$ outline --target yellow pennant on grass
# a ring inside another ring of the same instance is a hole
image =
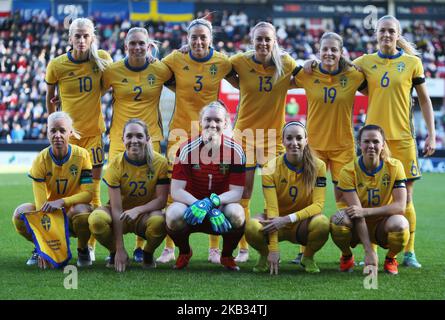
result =
[[[59,268],[65,266],[72,257],[70,249],[69,235],[68,218],[63,207],[62,208],[50,213],[39,211],[35,211],[23,213],[21,216],[25,223],[28,231],[32,234],[33,241],[40,256],[52,264],[54,267]]]

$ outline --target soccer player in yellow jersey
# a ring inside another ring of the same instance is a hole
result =
[[[415,141],[412,115],[413,109],[411,93],[413,86],[416,91],[419,99],[419,103],[428,130],[428,134],[423,151],[425,156],[430,156],[435,152],[436,136],[433,109],[427,90],[421,60],[417,57],[418,53],[412,44],[408,42],[403,38],[399,21],[392,16],[383,16],[377,23],[376,33],[379,49],[377,53],[362,56],[353,62],[363,70],[367,80],[369,96],[369,104],[367,114],[366,124],[375,124],[381,126],[385,132],[388,146],[393,157],[402,161],[407,179],[407,197],[406,216],[410,224],[410,239],[405,249],[404,265],[418,268],[422,265],[417,261],[414,251],[414,244],[416,224],[416,215],[412,200],[414,181],[420,178],[421,174],[417,159],[416,141]]]
[[[280,257],[278,243],[285,240],[304,245],[305,248],[301,263],[307,272],[316,273],[320,271],[313,258],[314,254],[322,248],[329,236],[329,219],[322,214],[325,202],[326,172],[326,166],[324,162],[315,157],[308,144],[308,138],[304,125],[299,122],[289,122],[283,129],[282,141],[286,149],[285,153],[267,163],[268,173],[263,175],[262,180],[265,203],[265,215],[247,221],[245,234],[248,243],[258,251],[260,255],[259,261],[254,268],[255,273],[270,270],[270,274],[278,274],[278,269]]]
[[[162,211],[166,204],[169,186],[168,169],[167,160],[153,149],[146,124],[138,119],[131,119],[125,125],[123,133],[123,140],[126,150],[111,159],[110,164],[102,179],[108,186],[110,200],[109,205],[96,209],[92,212],[88,221],[91,231],[99,242],[109,250],[111,259],[107,262],[107,266],[114,267],[117,272],[124,272],[128,264],[128,255],[125,249],[123,238],[123,234],[131,232],[147,240],[143,252],[143,260],[142,267],[147,268],[155,268],[156,264],[153,258],[153,253],[162,242],[166,234],[164,215]]]
[[[238,54],[230,58],[234,70],[239,81],[240,95],[240,103],[238,107],[235,125],[235,138],[242,144],[246,154],[246,184],[242,200],[242,204],[246,214],[246,221],[250,215],[249,205],[254,183],[255,168],[264,164],[285,151],[281,143],[281,130],[285,123],[285,105],[287,92],[290,87],[291,76],[299,70],[296,63],[289,55],[279,48],[277,40],[275,27],[271,24],[266,22],[260,22],[250,31],[254,50]],[[240,250],[236,262],[244,262],[248,260],[248,247],[244,237],[240,242]]]
[[[362,155],[347,165],[341,170],[338,187],[343,194],[342,202],[337,205],[343,209],[331,217],[331,232],[333,241],[341,250],[340,271],[352,271],[354,260],[350,247],[354,247],[361,241],[364,246],[366,254],[365,264],[377,265],[377,256],[369,243],[377,244],[388,250],[384,265],[385,272],[392,274],[398,274],[396,255],[403,250],[409,238],[409,224],[404,215],[406,203],[406,178],[403,166],[399,160],[389,157],[385,149],[385,140],[384,131],[378,125],[367,125],[359,130],[358,139]]]
[[[92,265],[87,245],[90,234],[88,226],[88,217],[92,209],[89,203],[92,198],[92,167],[90,159],[86,150],[78,146],[69,144],[70,137],[74,134],[73,123],[69,115],[64,112],[54,112],[48,118],[48,138],[51,145],[40,152],[34,161],[28,176],[33,180],[34,203],[23,204],[16,208],[13,215],[13,222],[18,233],[31,242],[33,237],[27,231],[24,221],[19,218],[22,213],[37,210],[41,210],[45,212],[52,212],[63,207],[66,209],[69,220],[70,234],[78,237],[78,256],[77,265],[81,267]],[[27,265],[35,265],[40,258],[39,266],[46,265],[35,249],[32,256],[27,262]]]
[[[200,18],[192,21],[189,25],[187,30],[188,52],[174,51],[162,60],[170,69],[173,73],[175,78],[175,108],[170,122],[167,152],[169,163],[169,173],[171,174],[173,161],[180,145],[193,136],[199,135],[199,113],[204,106],[218,99],[221,80],[226,78],[235,85],[231,77],[232,67],[227,56],[216,51],[211,46],[213,38],[211,24],[208,20]],[[217,236],[210,236],[209,261],[219,264],[220,260],[219,241]],[[167,241],[165,249],[157,261],[164,263],[175,259],[174,254],[174,241]]]
[[[122,141],[122,134],[124,125],[129,119],[138,118],[147,124],[154,151],[161,153],[160,141],[164,140],[161,115],[159,109],[159,102],[163,85],[172,77],[172,73],[166,65],[152,56],[150,52],[152,48],[157,48],[155,42],[149,39],[147,29],[135,27],[129,30],[125,39],[125,49],[128,54],[126,58],[114,63],[103,72],[103,83],[104,89],[113,88],[113,116],[110,131],[110,147],[108,155],[109,160],[124,151],[125,147]],[[142,262],[143,258],[142,254],[143,238],[137,238],[133,258],[137,262]]]
[[[172,73],[168,67],[160,61],[155,59],[151,54],[151,49],[156,48],[156,44],[150,39],[146,29],[136,27],[129,30],[125,39],[125,49],[128,55],[120,61],[114,63],[103,72],[103,81],[104,89],[112,88],[113,100],[113,117],[110,132],[110,148],[108,158],[111,160],[115,155],[125,151],[125,147],[122,141],[122,133],[124,125],[129,119],[137,118],[145,122],[148,127],[154,150],[159,153],[160,151],[160,141],[164,140],[162,129],[162,122],[161,115],[159,111],[159,102],[163,85],[172,77]]]
[[[55,96],[56,86],[58,90],[58,97],[61,103],[60,109],[68,113],[73,120],[74,126],[80,135],[80,139],[72,137],[70,143],[86,148],[90,154],[93,167],[93,196],[92,203],[95,207],[100,205],[100,181],[104,155],[102,140],[102,134],[105,130],[105,125],[101,110],[101,80],[103,71],[112,61],[110,55],[105,51],[97,49],[96,38],[94,32],[94,26],[91,20],[84,18],[77,18],[71,24],[69,30],[69,40],[72,46],[72,50],[51,60],[48,64],[45,79],[47,84],[46,105],[50,114],[57,110],[52,101]],[[94,254],[94,239],[90,243],[90,249]]]
[[[336,201],[340,200],[341,192],[336,189],[336,186],[341,168],[354,159],[355,151],[352,122],[353,109],[356,92],[366,88],[366,82],[363,74],[354,68],[350,67],[343,56],[343,40],[337,33],[327,32],[320,39],[320,53],[321,62],[311,74],[306,73],[302,70],[294,77],[295,85],[305,89],[308,101],[307,124],[308,137],[311,148],[316,152],[318,158],[324,161],[331,173]],[[294,261],[301,259],[301,252]]]

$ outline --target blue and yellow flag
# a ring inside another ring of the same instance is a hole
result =
[[[190,2],[165,2],[154,0],[149,0],[145,1],[129,1],[130,21],[146,21],[150,20],[154,21],[175,22],[187,22],[193,20],[194,14],[194,3]]]
[[[37,250],[38,254],[57,268],[65,266],[72,257],[70,249],[68,219],[64,208],[50,213],[39,211],[20,215],[27,227],[28,232],[32,234],[33,241]]]

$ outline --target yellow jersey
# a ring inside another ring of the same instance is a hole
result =
[[[369,103],[367,113],[366,124],[376,124],[383,128],[387,140],[400,140],[413,138],[414,132],[412,113],[412,92],[413,86],[423,83],[425,81],[423,67],[421,61],[418,57],[406,54],[401,49],[396,55],[390,56],[385,55],[380,52],[361,56],[353,62],[362,69],[366,77],[369,95]]]
[[[59,56],[50,61],[47,67],[45,81],[49,84],[58,86],[59,97],[61,102],[61,111],[67,112],[73,120],[73,126],[82,138],[97,136],[106,130],[101,108],[101,83],[102,73],[95,63],[89,59],[80,61],[73,58],[71,51],[64,54]],[[103,49],[98,51],[100,57],[112,62],[111,56]]]
[[[316,158],[317,174],[316,182],[313,190],[305,190],[303,179],[303,169],[299,170],[287,160],[286,153],[268,162],[265,166],[269,169],[274,168],[272,175],[262,175],[262,185],[266,208],[267,218],[272,218],[280,216],[285,216],[292,213],[296,213],[299,222],[300,221],[321,213],[324,207],[325,200],[326,180],[326,164],[322,161]],[[269,235],[269,247],[273,248],[277,248],[278,240],[278,232],[274,232]],[[293,224],[289,224],[284,228],[291,228]]]
[[[170,70],[162,61],[156,60],[151,63],[147,61],[145,65],[139,68],[131,67],[128,62],[128,57],[122,60],[114,63],[104,71],[103,76],[104,89],[113,88],[113,114],[110,131],[110,139],[114,143],[118,143],[121,147],[121,151],[125,150],[122,140],[123,130],[125,123],[132,118],[139,118],[147,124],[152,141],[161,141],[164,139],[163,134],[161,114],[159,108],[159,104],[161,93],[164,84],[173,76]]]
[[[170,183],[168,176],[168,167],[166,158],[154,151],[153,165],[154,173],[150,170],[146,162],[138,163],[128,158],[126,152],[122,152],[115,156],[111,161],[104,175],[103,180],[110,188],[120,188],[122,200],[122,207],[124,211],[148,203],[156,197],[156,186]]]
[[[255,60],[253,51],[241,53],[235,55],[230,58],[234,71],[239,75],[240,98],[234,128],[243,131],[247,129],[251,129],[256,140],[257,134],[256,129],[260,129],[264,130],[265,141],[268,141],[268,130],[275,130],[275,136],[277,144],[281,144],[281,132],[285,122],[285,107],[287,91],[290,87],[290,82],[291,76],[299,70],[295,61],[287,54],[282,55],[283,69],[283,73],[279,78],[274,81],[274,74],[276,69],[274,65],[264,68],[262,64]]]
[[[198,59],[192,56],[190,52],[184,54],[178,51],[174,51],[162,60],[170,69],[174,73],[175,79],[175,108],[170,123],[170,132],[175,129],[183,129],[190,137],[192,121],[195,123],[194,128],[194,132],[199,132],[199,113],[204,106],[218,99],[221,80],[225,78],[232,70],[232,66],[227,56],[218,52],[211,48],[208,56]]]
[[[35,183],[43,183],[45,188],[34,189],[35,201],[35,205],[38,210],[45,202],[57,200],[63,198],[65,202],[65,206],[68,207],[77,203],[72,201],[75,195],[85,191],[92,192],[92,166],[89,154],[87,150],[79,146],[68,144],[68,154],[63,159],[59,160],[53,155],[52,147],[48,147],[42,150],[35,159],[28,175]]]
[[[406,188],[406,177],[402,163],[398,160],[393,158],[389,158],[385,161],[381,160],[379,166],[372,172],[367,171],[363,162],[363,157],[361,156],[347,165],[341,170],[337,188],[343,192],[356,192],[360,200],[361,205],[365,208],[380,207],[392,203],[392,192],[394,188]],[[343,208],[348,205],[339,202],[338,207]]]
[[[328,151],[349,149],[353,147],[354,141],[352,121],[353,108],[356,90],[363,90],[366,86],[365,76],[354,68],[345,70],[341,70],[331,73],[323,69],[320,63],[318,67],[312,74],[307,74],[303,71],[299,72],[295,77],[295,83],[297,87],[304,88],[308,101],[307,122],[306,126],[308,134],[308,141],[311,147],[317,150]]]

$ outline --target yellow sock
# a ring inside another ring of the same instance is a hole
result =
[[[352,252],[350,248],[350,244],[352,239],[352,233],[351,229],[345,226],[339,226],[333,223],[330,224],[331,232],[331,236],[333,241],[340,249],[343,255],[348,256],[348,255],[352,255]]]
[[[165,248],[174,249],[175,247],[174,241],[167,235],[165,239]],[[170,193],[169,193],[167,201],[166,208],[173,203],[173,198],[172,198]]]
[[[303,253],[304,253],[305,249],[305,246],[301,245],[300,246],[300,251],[298,252]]]
[[[171,237],[167,235],[165,241],[165,247],[167,248],[174,249],[175,247],[174,241],[170,238]]]
[[[93,179],[93,195],[92,202],[91,202],[95,208],[101,206],[100,187],[100,179]]]
[[[105,247],[111,252],[114,252],[115,250],[114,238],[112,230],[112,218],[108,213],[101,209],[95,209],[90,215],[88,219],[89,228],[92,235],[94,235],[97,240]]]
[[[94,249],[96,245],[96,240],[93,234],[92,233],[88,241],[88,246]]]
[[[75,215],[71,218],[73,230],[78,239],[78,248],[83,248],[81,249],[87,248],[89,239],[91,234],[89,228],[88,220],[90,213],[88,212],[84,212],[86,213],[79,213]]]
[[[19,218],[18,218],[14,216],[13,219],[13,223],[15,227],[17,233],[18,233],[28,240],[29,241],[33,242],[32,237],[33,236],[29,233],[28,233],[25,222]]]
[[[329,220],[326,216],[322,215],[318,215],[313,217],[309,223],[308,228],[307,244],[305,248],[304,255],[306,257],[312,257],[316,252],[320,250],[329,238],[329,231],[330,229],[329,224]]]
[[[268,237],[263,234],[262,229],[263,227],[259,221],[255,219],[247,221],[245,228],[245,235],[247,242],[263,256],[268,256],[268,244],[267,246]]]
[[[164,216],[157,215],[153,215],[147,219],[146,223],[146,227],[145,236],[147,241],[143,250],[150,253],[154,253],[156,249],[163,241],[166,235],[165,220]]]
[[[218,249],[219,247],[220,236],[214,235],[209,235],[209,248],[212,249]]]
[[[242,206],[244,210],[245,214],[245,218],[246,224],[250,219],[250,199],[241,199],[240,203]],[[239,243],[239,248],[244,250],[248,250],[249,246],[247,240],[246,242],[245,234],[241,239]]]
[[[389,232],[388,235],[388,247],[389,249],[387,255],[388,257],[393,258],[400,252],[401,252],[407,243],[410,235],[408,228],[403,231],[397,232]]]
[[[407,219],[409,223],[409,239],[405,247],[405,252],[413,252],[415,251],[414,246],[415,237],[416,223],[416,214],[414,206],[412,201],[407,204],[405,212],[405,216]]]
[[[135,243],[135,249],[139,248],[143,248],[145,239],[141,238],[143,237],[136,236]]]

